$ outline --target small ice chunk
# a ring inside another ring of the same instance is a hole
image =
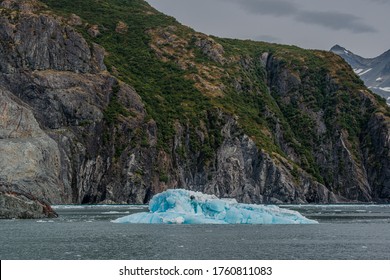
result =
[[[250,204],[242,204],[233,199],[219,199],[215,196],[181,189],[174,189],[155,195],[151,200],[149,204],[150,212],[146,212],[138,213],[120,218],[113,221],[114,223],[149,224],[314,224],[318,222],[308,219],[295,211],[280,208],[273,205],[269,206]]]

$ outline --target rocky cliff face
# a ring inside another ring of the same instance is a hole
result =
[[[19,189],[19,186],[6,183],[0,182],[0,219],[27,219],[50,218],[54,218],[58,217],[57,213],[54,211],[48,203],[34,196],[29,193]]]
[[[259,45],[244,45],[240,42],[211,38],[182,27],[169,19],[169,27],[147,27],[143,33],[135,33],[128,18],[117,18],[104,26],[78,11],[57,16],[59,7],[73,9],[67,3],[1,0],[0,19],[0,181],[15,186],[24,192],[52,203],[145,203],[154,194],[166,189],[179,187],[216,194],[221,197],[234,197],[243,202],[268,203],[331,203],[351,201],[390,201],[389,111],[371,95],[340,61],[340,69],[331,69],[326,62],[338,58],[329,54]],[[143,46],[138,52],[143,61],[125,51],[117,51],[122,41],[132,48]],[[165,18],[142,1],[136,1],[145,11],[144,16]],[[140,68],[140,62],[148,60],[156,66]],[[161,68],[157,80],[148,77]],[[133,41],[141,34],[138,46]],[[118,39],[115,45],[110,44],[113,37]]]
[[[301,144],[307,145],[310,155],[299,153],[299,148],[289,145],[282,136],[279,141],[284,152],[294,157],[296,162],[302,165],[305,161],[309,160],[311,166],[317,168],[319,179],[333,193],[353,201],[387,201],[387,195],[383,195],[383,189],[388,189],[387,182],[390,178],[386,172],[379,172],[381,179],[376,178],[373,170],[382,167],[383,162],[375,168],[369,165],[374,161],[381,161],[389,156],[387,149],[389,142],[378,135],[374,136],[378,129],[385,135],[389,135],[388,123],[384,122],[385,117],[382,112],[375,113],[370,107],[376,102],[374,97],[363,89],[348,93],[349,102],[337,104],[336,100],[342,97],[348,89],[342,89],[343,85],[330,73],[323,76],[323,90],[322,95],[329,99],[322,103],[322,109],[309,103],[305,99],[306,92],[305,87],[314,92],[317,91],[310,86],[312,81],[305,80],[306,73],[301,70],[295,73],[280,66],[280,61],[271,57],[268,61],[267,66],[270,88],[282,111],[288,112],[291,108],[291,103],[295,103],[300,113],[302,121],[309,126],[304,129],[304,138],[300,140]],[[360,113],[360,119],[352,120],[351,114]],[[295,129],[303,123],[290,124]],[[375,149],[368,151],[365,147],[369,146]],[[349,71],[344,65],[343,73]],[[381,142],[372,143],[370,139]],[[332,60],[332,56],[330,55],[328,60]]]

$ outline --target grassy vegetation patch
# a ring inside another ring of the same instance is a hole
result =
[[[359,92],[366,89],[362,82],[342,59],[329,52],[306,50],[297,47],[244,40],[213,38],[215,42],[223,46],[224,63],[213,61],[196,46],[197,34],[192,30],[179,24],[176,20],[157,11],[141,0],[42,0],[50,9],[66,18],[73,13],[81,17],[84,25],[76,27],[90,43],[95,42],[104,47],[107,53],[105,63],[112,74],[133,87],[142,98],[149,117],[156,121],[158,129],[158,147],[171,153],[175,134],[175,124],[179,123],[183,128],[187,128],[190,139],[189,151],[196,154],[206,163],[211,159],[222,142],[220,112],[236,116],[239,125],[255,142],[257,146],[270,154],[276,153],[288,159],[280,144],[281,138],[299,156],[300,166],[321,182],[328,181],[329,175],[325,170],[323,175],[315,158],[316,149],[321,145],[324,138],[330,141],[338,129],[348,131],[350,145],[359,161],[359,142],[367,121],[375,106],[362,105],[366,97]],[[166,52],[161,57],[151,46],[153,40],[151,36],[161,30],[171,30],[169,35],[183,46],[182,51],[169,46],[171,38],[166,38],[166,50],[173,51],[172,55]],[[130,113],[121,103],[114,90],[111,100],[104,113],[105,120],[110,124],[116,124],[120,115],[126,116]],[[205,94],[192,78],[197,75],[205,80],[209,74],[208,85],[217,86],[224,94]],[[270,85],[271,70],[281,77],[286,74],[285,93],[280,85]],[[190,67],[184,67],[175,56],[175,51],[186,54]],[[93,38],[87,30],[95,24],[101,34]],[[326,135],[319,135],[317,122],[324,122]],[[188,151],[182,147],[177,151],[181,157],[185,157]],[[274,69],[266,69],[270,62],[265,54],[271,57]],[[159,180],[166,183],[169,178],[162,173]],[[386,106],[383,100],[377,99],[378,104]],[[382,112],[390,116],[387,106]],[[295,167],[293,175],[298,178],[298,172]],[[148,142],[146,138],[141,144],[146,147]],[[122,28],[118,33],[118,22]]]

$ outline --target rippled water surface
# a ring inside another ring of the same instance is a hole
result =
[[[0,220],[0,259],[168,259],[386,259],[390,259],[390,205],[330,205],[324,206],[314,205],[296,206],[283,206],[283,207],[298,211],[307,217],[319,221],[319,225],[134,225],[110,223],[111,220],[140,211],[148,211],[145,206],[57,206],[56,210],[61,216],[56,219],[28,220]]]

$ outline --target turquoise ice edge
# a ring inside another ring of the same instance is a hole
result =
[[[150,212],[143,212],[134,214],[119,218],[113,221],[114,223],[131,224],[317,224],[317,221],[308,219],[296,211],[285,209],[272,205],[261,205],[237,203],[236,199],[220,199],[213,195],[209,195],[198,192],[190,191],[182,189],[171,189],[156,195],[150,200],[149,207]]]

